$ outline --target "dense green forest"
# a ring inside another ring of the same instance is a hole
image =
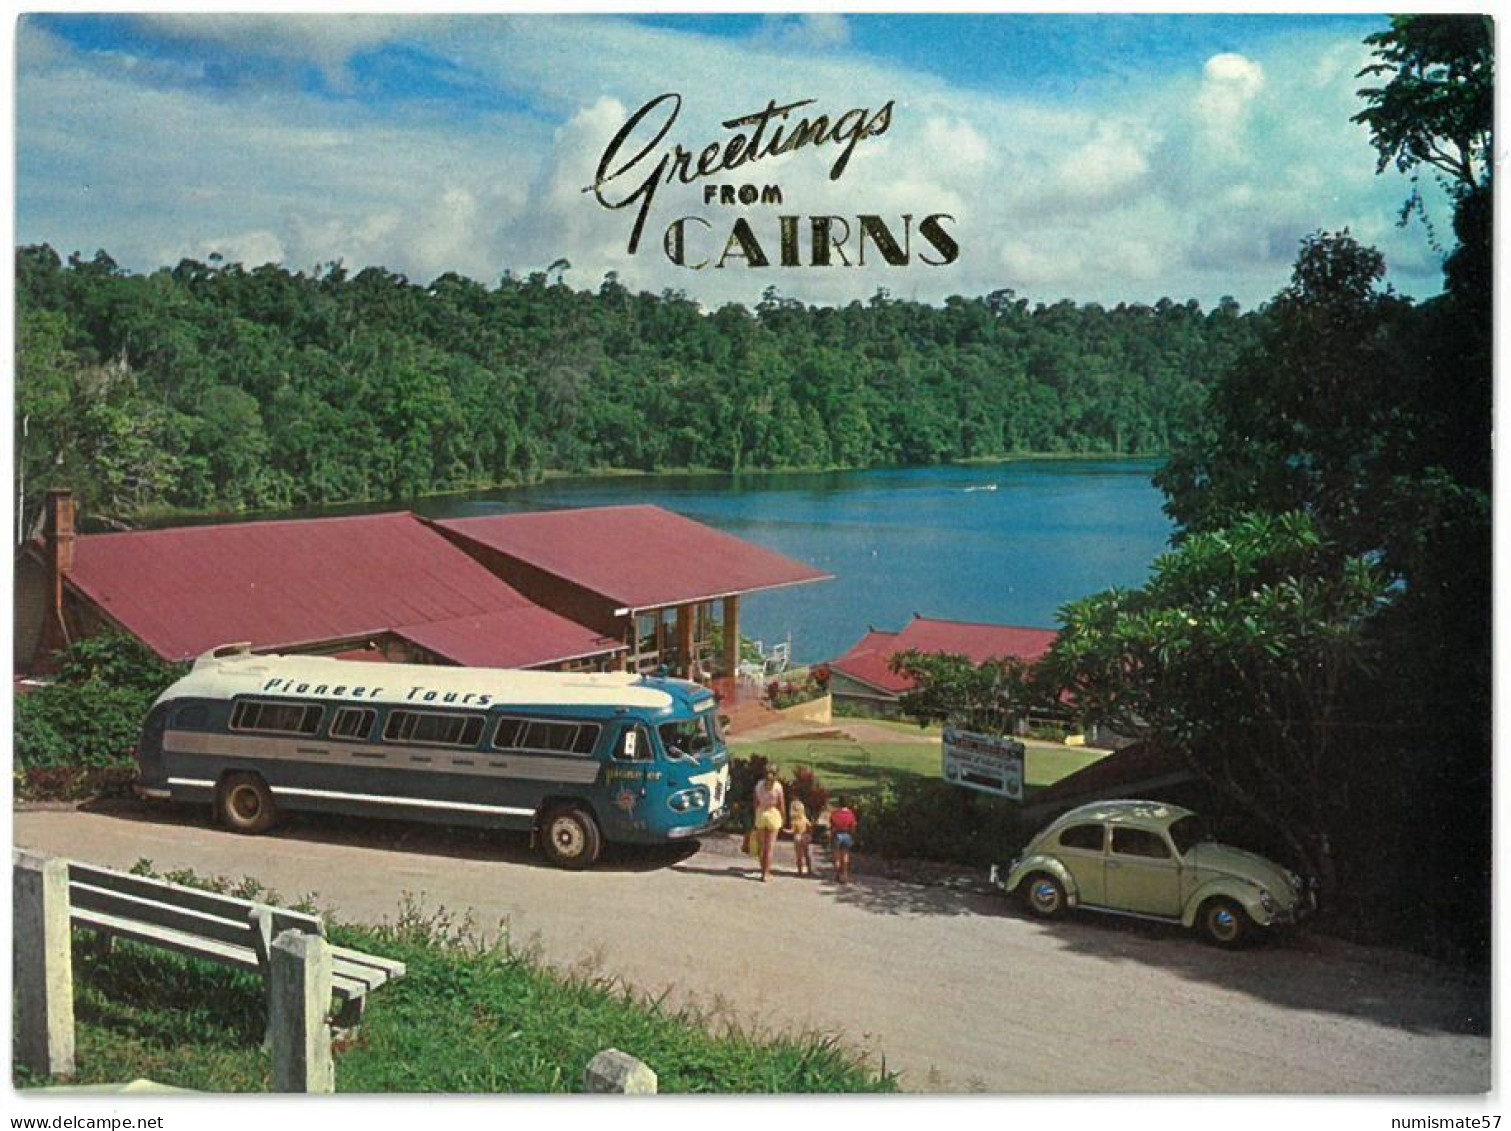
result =
[[[33,503],[48,486],[71,485],[92,514],[121,518],[164,507],[222,510],[400,498],[537,478],[547,472],[700,468],[723,470],[923,464],[1025,453],[1162,453],[1192,434],[1208,386],[1253,342],[1255,317],[1228,300],[1209,312],[1195,304],[1033,306],[1008,290],[933,306],[877,295],[839,308],[809,307],[769,292],[754,311],[731,304],[709,314],[680,293],[631,293],[610,275],[595,292],[571,289],[556,270],[486,285],[451,274],[424,286],[377,267],[351,275],[338,265],[298,274],[277,266],[191,262],[141,275],[120,269],[105,252],[67,259],[44,244],[17,251],[19,446],[25,496]]]

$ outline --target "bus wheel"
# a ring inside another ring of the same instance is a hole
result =
[[[571,804],[549,810],[541,825],[541,842],[544,853],[550,862],[564,869],[578,870],[587,868],[595,861],[599,853],[601,840],[599,830],[592,816],[582,808]]]
[[[246,834],[260,834],[272,826],[277,816],[277,808],[270,790],[260,776],[247,773],[236,773],[227,776],[221,785],[217,802],[218,811],[225,824],[233,830]]]

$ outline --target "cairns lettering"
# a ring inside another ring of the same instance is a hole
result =
[[[829,181],[839,181],[861,143],[884,134],[893,122],[893,100],[876,109],[856,107],[834,117],[805,111],[815,100],[805,99],[780,104],[770,99],[764,109],[725,120],[721,125],[733,135],[692,149],[667,141],[683,106],[680,94],[669,92],[651,100],[630,116],[602,152],[593,185],[586,187],[607,210],[636,209],[626,250],[636,255],[659,189],[748,170],[759,163],[808,147],[831,146],[839,149],[829,169]],[[746,217],[735,218],[725,239],[713,236],[713,224],[699,216],[683,216],[669,223],[662,238],[663,249],[671,263],[697,270],[710,266],[862,266],[877,259],[890,266],[906,265],[913,256],[913,234],[929,245],[916,256],[923,263],[940,267],[958,258],[960,245],[944,228],[953,216],[938,212],[916,222],[911,214],[889,221],[873,214],[855,217],[778,215],[758,231]],[[781,185],[745,183],[703,185],[703,204],[780,206],[784,203]]]

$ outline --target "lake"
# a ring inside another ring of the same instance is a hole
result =
[[[803,474],[689,475],[557,480],[542,485],[417,501],[412,508],[430,517],[463,517],[528,510],[650,502],[834,574],[832,581],[753,595],[742,603],[742,630],[769,645],[792,637],[794,656],[807,662],[831,659],[847,651],[871,626],[896,632],[916,611],[926,617],[1054,628],[1056,611],[1067,602],[1106,588],[1143,584],[1153,559],[1166,549],[1172,526],[1161,510],[1163,497],[1149,480],[1158,463],[1147,461],[1056,460]]]

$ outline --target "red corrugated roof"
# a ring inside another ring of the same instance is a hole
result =
[[[895,696],[911,689],[913,682],[892,672],[888,665],[895,654],[912,650],[928,654],[937,653],[964,655],[977,664],[993,659],[1015,658],[1030,662],[1040,659],[1054,643],[1057,633],[1053,630],[939,620],[916,617],[899,633],[871,632],[844,656],[830,662],[830,668]]]
[[[440,520],[437,525],[455,534],[571,582],[629,609],[649,609],[827,579],[832,575],[653,505],[632,505]]]
[[[591,630],[538,607],[410,513],[339,518],[241,523],[78,537],[70,582],[111,617],[167,659],[185,659],[229,642],[248,641],[261,651],[392,631],[417,641],[456,662],[485,666],[527,666],[614,650]],[[469,620],[499,630],[491,642],[484,630],[460,624]]]
[[[562,618],[543,608],[532,606],[399,628],[397,633],[422,647],[445,656],[465,666],[526,667],[598,655],[622,645],[581,628],[579,633],[568,634],[561,631]]]

